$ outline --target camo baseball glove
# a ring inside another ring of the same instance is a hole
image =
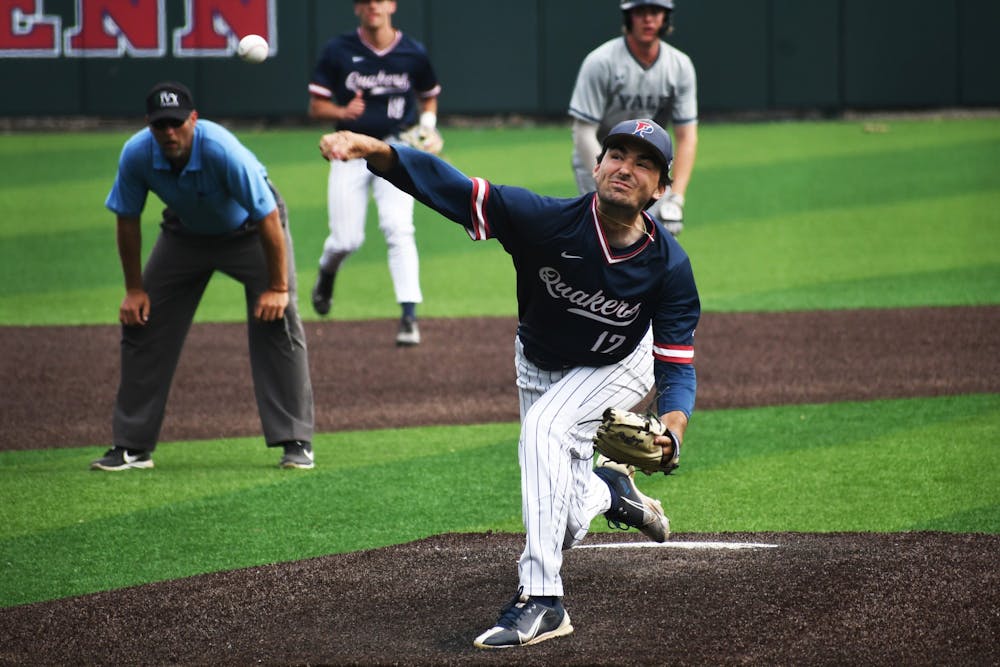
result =
[[[653,415],[643,415],[616,408],[606,408],[593,440],[596,449],[607,458],[619,463],[633,466],[648,475],[658,472],[669,474],[678,466],[680,451],[679,440],[675,434],[670,431]],[[668,446],[661,446],[655,442],[656,436],[666,435],[673,443]]]
[[[434,128],[418,124],[413,126],[399,135],[400,142],[423,151],[436,155],[440,153],[443,147],[444,142],[442,137],[436,128]]]

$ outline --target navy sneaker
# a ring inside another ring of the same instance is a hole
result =
[[[314,310],[318,314],[324,316],[329,313],[331,308],[334,279],[335,275],[320,269],[317,276],[317,280],[311,292],[311,299]]]
[[[416,318],[409,316],[404,316],[400,321],[396,337],[396,345],[402,347],[414,346],[419,344],[421,339],[419,328]]]
[[[574,631],[568,614],[558,599],[551,605],[546,605],[531,597],[523,594],[520,590],[504,608],[496,625],[483,633],[474,640],[474,647],[492,649],[532,645],[555,637],[567,635]]]
[[[609,486],[611,493],[611,507],[604,515],[611,526],[624,530],[628,527],[635,527],[655,542],[665,542],[670,536],[669,520],[665,515],[660,502],[641,493],[635,485],[633,478],[627,467],[608,461],[593,470]]]
[[[145,469],[154,467],[150,452],[140,450],[133,450],[121,447],[113,447],[107,451],[103,457],[91,462],[90,469],[108,471],[120,471],[134,468]]]
[[[283,444],[284,450],[284,454],[279,463],[281,468],[290,469],[312,469],[314,466],[314,456],[311,444],[307,442],[297,441],[292,441]]]

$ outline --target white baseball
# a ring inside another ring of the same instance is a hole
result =
[[[240,58],[246,62],[255,64],[263,62],[269,55],[269,46],[266,40],[259,35],[253,34],[248,34],[241,39],[238,45],[237,54]]]

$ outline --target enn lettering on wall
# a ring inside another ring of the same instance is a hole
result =
[[[170,54],[176,57],[228,57],[235,53],[239,39],[246,34],[259,34],[267,40],[271,57],[277,53],[277,0],[184,0],[184,24],[168,38],[166,0],[76,0],[74,17],[65,26],[63,15],[46,13],[45,0],[0,0],[0,58],[59,58],[95,57],[116,58],[127,56],[141,58],[159,58]]]

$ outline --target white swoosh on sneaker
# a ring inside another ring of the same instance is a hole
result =
[[[524,644],[530,641],[536,637],[540,626],[545,616],[544,610],[535,620],[528,633],[524,633],[519,630],[517,631],[520,643]]]
[[[130,464],[136,462],[139,458],[139,456],[131,456],[126,450],[123,454],[123,460],[125,464]]]

